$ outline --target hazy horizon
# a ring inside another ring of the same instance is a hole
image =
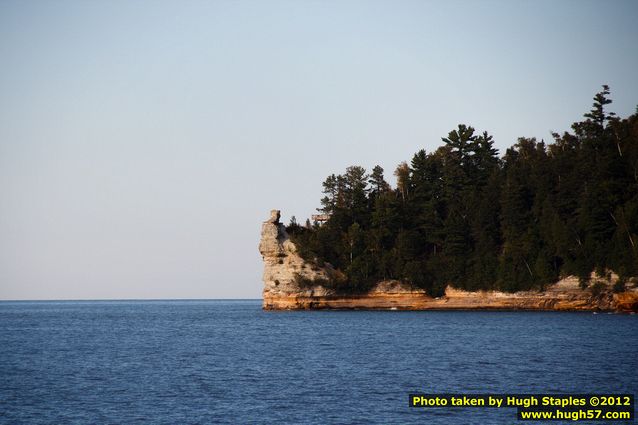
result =
[[[432,152],[459,122],[491,133],[501,154],[521,136],[551,141],[551,131],[562,133],[590,109],[593,95],[608,83],[614,103],[608,108],[623,118],[637,111],[638,92],[636,43],[638,39],[638,3],[631,1],[601,2],[417,1],[268,1],[137,1],[130,2],[6,1],[0,3],[0,159],[0,300],[253,299],[261,297],[261,258],[257,249],[261,224],[272,209],[280,209],[285,222],[294,214],[301,222],[318,208],[322,182],[330,173],[341,173],[348,165],[383,166],[389,181],[397,164],[423,148]]]

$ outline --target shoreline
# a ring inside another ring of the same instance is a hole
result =
[[[589,297],[586,290],[580,290],[582,296],[566,293],[551,295],[546,293],[528,294],[515,293],[504,297],[493,293],[477,292],[469,292],[467,296],[458,296],[435,298],[422,294],[381,294],[348,296],[330,295],[316,296],[294,295],[264,295],[262,307],[265,311],[282,310],[354,310],[407,311],[545,311],[635,313],[638,309],[638,293],[632,291],[599,298]]]

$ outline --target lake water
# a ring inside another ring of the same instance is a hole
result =
[[[409,409],[408,393],[530,393],[589,392],[638,393],[638,315],[541,312],[405,312],[333,311],[263,312],[259,301],[115,301],[111,302],[0,302],[0,423],[163,424],[216,423],[241,424],[371,424],[468,424],[517,423],[515,409]]]

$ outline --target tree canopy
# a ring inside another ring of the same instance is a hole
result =
[[[488,132],[477,133],[473,127],[461,123],[442,140],[444,144],[431,153],[420,149],[409,162],[401,162],[394,172],[398,184],[394,189],[385,181],[383,168],[377,165],[370,174],[361,166],[349,166],[342,175],[331,174],[323,183],[323,196],[320,211],[330,216],[326,223],[290,224],[287,229],[305,259],[318,263],[328,262],[347,276],[347,282],[340,281],[335,289],[345,292],[365,292],[380,280],[393,279],[402,280],[427,290],[432,296],[440,295],[447,284],[467,290],[496,289],[510,291],[541,289],[568,274],[578,275],[585,286],[592,271],[613,270],[623,278],[638,275],[638,113],[622,119],[605,109],[611,103],[609,87],[603,85],[603,90],[595,95],[592,109],[584,115],[584,120],[573,124],[572,131],[554,135],[552,143],[522,137],[500,157]]]

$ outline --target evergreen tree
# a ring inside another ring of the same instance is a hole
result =
[[[373,169],[368,181],[371,187],[370,192],[371,198],[374,199],[390,190],[390,185],[385,181],[384,176],[384,170],[380,165],[376,165]]]

